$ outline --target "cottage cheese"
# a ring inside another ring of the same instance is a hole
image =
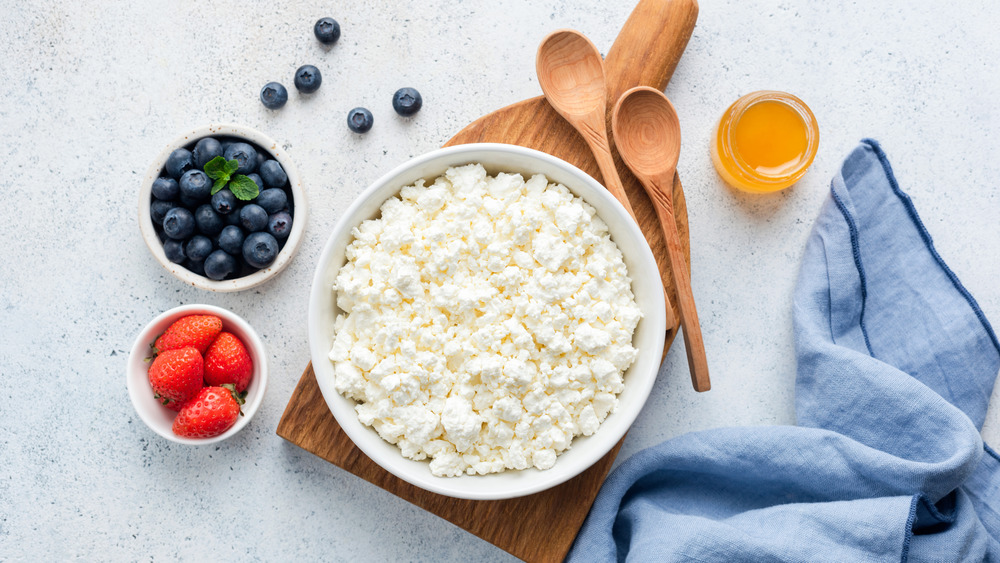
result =
[[[617,395],[624,389],[623,373],[638,355],[631,338],[641,317],[621,253],[593,208],[564,187],[536,174],[525,182],[519,174],[488,175],[480,164],[451,168],[428,186],[421,180],[382,204],[380,218],[365,221],[356,229],[333,287],[341,313],[336,319],[334,342],[329,356],[334,365],[336,390],[355,401],[358,419],[413,460],[430,459],[430,470],[437,476],[474,475],[529,468],[549,469],[577,435],[590,436],[617,406]]]

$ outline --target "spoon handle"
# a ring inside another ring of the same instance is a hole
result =
[[[674,171],[670,171],[657,180],[641,178],[658,216],[668,252],[672,275],[677,292],[677,299],[689,368],[693,386],[697,392],[709,391],[711,386],[705,348],[693,294],[688,266],[674,219],[671,191],[673,183]]]
[[[598,129],[586,126],[586,131],[581,130],[582,135],[590,147],[598,164],[606,189],[621,203],[637,225],[641,225],[638,220],[627,196],[618,173],[610,149],[606,132],[602,135]],[[677,321],[665,285],[663,291],[666,326],[671,328],[675,326]]]
[[[601,135],[598,131],[593,134],[587,134],[583,135],[589,145],[597,163],[607,189],[625,208],[638,226],[639,222],[628,198],[613,159],[607,134]],[[603,119],[599,125],[603,126]]]

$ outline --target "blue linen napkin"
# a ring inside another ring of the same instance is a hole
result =
[[[798,425],[720,429],[684,435],[637,453],[616,469],[605,483],[569,555],[568,561],[1000,561],[1000,457],[981,441],[980,431],[1000,363],[1000,343],[974,299],[939,257],[908,196],[899,189],[884,153],[876,141],[866,140],[845,159],[808,241],[794,298],[794,323],[797,355],[796,412]]]

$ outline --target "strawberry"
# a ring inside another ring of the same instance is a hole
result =
[[[169,326],[165,332],[156,340],[153,346],[154,355],[168,350],[177,349],[189,346],[196,348],[200,354],[204,354],[206,350],[222,330],[222,322],[219,317],[212,315],[190,315],[179,319]]]
[[[230,428],[242,414],[240,406],[244,401],[242,396],[237,394],[232,384],[227,384],[220,387],[205,387],[182,408],[174,420],[172,427],[173,432],[178,436],[192,438],[209,438],[221,434]]]
[[[253,363],[244,345],[239,338],[228,332],[221,332],[205,353],[205,384],[211,386],[217,386],[227,383],[234,384],[236,392],[241,393],[245,391],[251,380],[253,372]]]
[[[159,354],[153,361],[148,371],[148,377],[156,398],[161,404],[175,411],[179,410],[184,403],[196,395],[202,387],[204,375],[204,361],[199,351],[191,346],[179,349],[166,351]]]

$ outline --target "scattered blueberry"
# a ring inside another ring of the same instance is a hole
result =
[[[406,87],[396,91],[392,99],[392,105],[397,114],[406,117],[411,116],[418,112],[422,106],[422,98],[419,92],[413,88]]]
[[[272,264],[277,256],[278,250],[278,243],[274,236],[265,232],[254,232],[246,237],[243,245],[242,252],[244,260],[251,266],[257,268],[264,268]]]
[[[163,228],[168,237],[178,240],[188,239],[195,232],[195,222],[193,214],[188,209],[181,207],[174,207],[167,212],[163,220]]]
[[[282,241],[288,238],[292,225],[292,216],[287,212],[281,211],[271,215],[268,221],[267,232],[274,236],[277,240]]]
[[[317,39],[322,43],[326,45],[331,45],[337,42],[340,36],[340,27],[337,21],[329,17],[325,17],[318,20],[314,26],[314,33]]]
[[[238,207],[238,200],[230,189],[223,189],[211,196],[211,204],[216,213],[223,215],[227,215],[233,212]]]
[[[282,84],[275,82],[270,82],[261,89],[260,98],[263,104],[266,108],[274,110],[279,109],[286,104],[288,97],[287,90]]]
[[[257,166],[257,152],[252,146],[247,143],[241,142],[235,142],[228,147],[224,153],[224,157],[227,161],[235,159],[239,162],[239,167],[234,174],[248,174],[254,171]]]
[[[260,165],[259,172],[264,182],[268,187],[277,188],[283,187],[287,182],[287,176],[280,164],[275,160],[268,160]]]
[[[259,205],[251,203],[244,206],[240,212],[240,218],[241,224],[247,232],[255,232],[264,230],[267,225],[268,215],[267,211]]]
[[[179,192],[178,182],[172,178],[166,177],[158,177],[153,181],[151,189],[153,196],[160,200],[173,200],[178,196]]]
[[[351,109],[348,115],[347,120],[348,126],[354,133],[364,133],[370,130],[373,124],[373,117],[370,111],[362,107]]]
[[[242,250],[242,246],[245,237],[241,228],[234,225],[227,225],[221,232],[218,238],[218,247],[228,253],[235,256],[241,254]]]
[[[222,218],[216,213],[211,204],[203,204],[196,209],[194,216],[198,231],[205,235],[212,236],[220,233],[224,226]]]
[[[258,191],[262,191],[265,189],[263,181],[260,175],[253,173],[246,176],[251,179],[258,187]]]
[[[203,265],[206,277],[218,281],[235,272],[238,267],[238,262],[232,255],[222,250],[215,250],[206,258]]]
[[[203,169],[206,163],[215,158],[223,155],[223,151],[221,143],[216,139],[212,137],[206,137],[199,140],[196,144],[192,153],[195,164],[197,168]]]
[[[214,182],[201,170],[193,169],[184,173],[181,177],[179,183],[180,194],[189,200],[194,201],[201,201],[209,198],[211,194],[211,190]]]
[[[254,203],[260,206],[269,214],[274,214],[286,208],[288,203],[287,195],[284,190],[277,188],[270,188],[260,192]]]
[[[177,203],[159,200],[153,200],[150,206],[150,215],[152,220],[155,224],[162,225],[162,224],[167,213],[176,206]]]
[[[213,250],[213,245],[211,240],[205,236],[201,235],[195,235],[186,243],[184,248],[186,257],[194,261],[204,261]]]
[[[185,261],[186,257],[184,250],[184,243],[181,241],[167,238],[163,243],[164,252],[168,260],[179,265]]]
[[[188,259],[182,264],[188,270],[197,275],[204,276],[205,274],[203,261],[195,261]]]
[[[322,77],[318,68],[312,65],[303,65],[296,70],[294,78],[295,87],[301,92],[307,94],[312,93],[318,90],[322,82]]]
[[[175,179],[179,179],[185,172],[194,168],[195,166],[191,152],[183,148],[178,148],[169,155],[165,164],[165,168],[168,174]]]

